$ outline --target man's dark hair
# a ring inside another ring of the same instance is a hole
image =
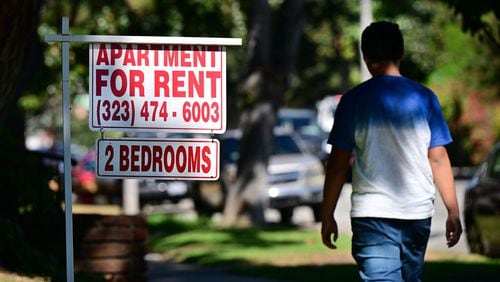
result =
[[[379,21],[371,24],[363,31],[361,39],[361,49],[365,57],[376,62],[391,61],[396,61],[402,58],[404,50],[404,42],[402,34],[397,24],[385,21]]]

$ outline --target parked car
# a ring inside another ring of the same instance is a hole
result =
[[[321,215],[322,189],[324,178],[324,168],[320,160],[314,155],[309,152],[306,146],[299,136],[291,132],[276,130],[274,137],[274,151],[270,159],[267,171],[269,187],[267,187],[269,207],[278,210],[281,216],[281,222],[286,223],[291,221],[295,206],[308,206],[312,208],[315,219],[319,222]],[[201,213],[212,213],[218,211],[222,211],[227,190],[236,181],[237,163],[239,156],[239,143],[241,136],[241,130],[230,130],[225,133],[220,140],[221,146],[221,176],[218,182],[193,182],[192,195],[196,210]]]
[[[464,214],[466,234],[471,253],[472,252],[494,257],[500,257],[500,143],[497,143],[490,152],[485,160],[479,167],[476,173],[471,180],[465,192],[464,205]]]
[[[186,181],[167,180],[157,179],[141,179],[139,182],[139,200],[141,208],[147,204],[160,204],[166,201],[169,201],[173,203],[177,203],[181,200],[189,197],[189,188],[190,182]]]
[[[317,121],[317,115],[314,110],[303,108],[283,108],[278,111],[277,118],[277,127],[279,127],[297,134],[301,137],[309,148],[310,151],[314,154],[325,164],[331,149],[331,148],[327,143],[328,133],[322,130]]]

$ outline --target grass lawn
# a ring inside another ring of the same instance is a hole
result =
[[[0,269],[0,281],[5,282],[46,282],[51,281],[47,278],[39,277],[29,277],[11,273],[6,272],[2,272]]]
[[[274,226],[262,229],[252,228],[238,228],[224,229],[216,227],[208,220],[186,221],[163,215],[150,215],[148,219],[150,234],[148,244],[151,250],[162,254],[169,259],[181,262],[186,262],[208,267],[217,267],[233,272],[247,275],[295,281],[357,281],[356,267],[350,253],[350,236],[340,236],[337,245],[338,249],[333,251],[328,249],[322,245],[319,233],[315,230],[304,230],[286,226]],[[489,259],[481,256],[471,255],[465,255],[435,254],[429,253],[427,257],[423,281],[499,281],[500,273],[500,259]]]

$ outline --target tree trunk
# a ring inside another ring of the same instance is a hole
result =
[[[248,106],[241,116],[241,129],[243,133],[240,145],[240,156],[238,164],[238,179],[229,189],[224,210],[223,225],[233,225],[244,208],[248,210],[252,224],[265,224],[264,212],[267,205],[268,194],[267,168],[273,149],[273,129],[276,123],[276,113],[283,101],[284,94],[288,90],[301,35],[304,17],[304,4],[302,0],[286,0],[280,8],[279,23],[273,37],[275,41],[271,42],[271,14],[267,1],[263,0],[251,1],[247,63],[248,69],[246,78],[242,88],[243,95],[246,95]]]
[[[24,117],[17,104],[21,93],[20,83],[23,66],[27,56],[31,39],[36,28],[38,8],[38,0],[32,0],[20,1],[14,0],[4,0],[0,2],[0,135],[12,145],[24,147]]]

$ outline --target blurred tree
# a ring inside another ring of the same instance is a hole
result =
[[[22,111],[17,105],[19,99],[23,90],[20,81],[25,82],[28,72],[22,73],[29,54],[29,47],[38,23],[39,1],[33,0],[29,0],[20,2],[13,0],[7,0],[0,3],[0,95],[0,135],[4,141],[4,145],[10,144],[11,146],[24,147],[24,119]]]
[[[24,114],[22,108],[17,106],[31,73],[34,46],[36,46],[35,33],[38,23],[41,1],[33,0],[19,1],[8,0],[0,2],[0,136],[2,140],[0,147],[1,160],[0,165],[0,233],[0,268],[6,268],[31,274],[36,273],[42,273],[46,275],[53,270],[61,270],[60,265],[54,262],[53,257],[40,253],[27,243],[24,232],[19,223],[20,219],[24,216],[36,214],[46,214],[55,215],[61,213],[61,195],[57,180],[57,170],[52,166],[48,165],[49,159],[47,154],[35,154],[24,149]]]
[[[499,50],[496,45],[484,39],[477,33],[468,32],[464,33],[460,28],[460,17],[453,17],[452,11],[448,10],[437,17],[441,23],[439,31],[441,35],[440,48],[446,52],[441,52],[435,61],[436,67],[429,77],[428,83],[440,96],[445,116],[449,122],[454,141],[449,148],[452,164],[458,166],[477,165],[484,157],[494,143],[500,141],[500,87],[498,79],[500,75],[500,61]],[[490,12],[481,18],[488,20],[491,25],[498,25],[498,20],[494,20],[494,14]]]
[[[486,42],[499,52],[500,52],[500,23],[498,20],[500,17],[500,2],[496,1],[482,0],[478,1],[458,0],[440,0],[446,3],[451,7],[452,7],[456,15],[460,15],[462,23],[462,27],[464,31],[470,32],[473,34],[478,34],[480,39]]]
[[[267,0],[256,0],[250,2],[248,8],[249,31],[247,41],[247,61],[242,90],[246,104],[241,117],[242,138],[240,143],[237,179],[234,185],[228,189],[228,194],[224,210],[224,224],[229,225],[234,224],[238,215],[245,206],[249,208],[251,221],[255,224],[261,224],[265,222],[264,214],[265,204],[267,197],[267,167],[273,148],[273,131],[276,121],[277,110],[282,105],[285,93],[289,88],[294,67],[297,56],[305,16],[304,11],[304,2],[300,0],[285,0],[277,9],[274,15],[272,9]],[[273,21],[274,16],[278,18]]]
[[[359,24],[359,1],[326,1],[308,0],[305,6],[306,15],[303,34],[300,44],[301,48],[298,53],[296,67],[291,82],[291,89],[287,93],[285,101],[287,106],[296,107],[305,107],[314,108],[316,102],[328,95],[343,93],[360,80],[359,65],[358,38],[360,33]]]

